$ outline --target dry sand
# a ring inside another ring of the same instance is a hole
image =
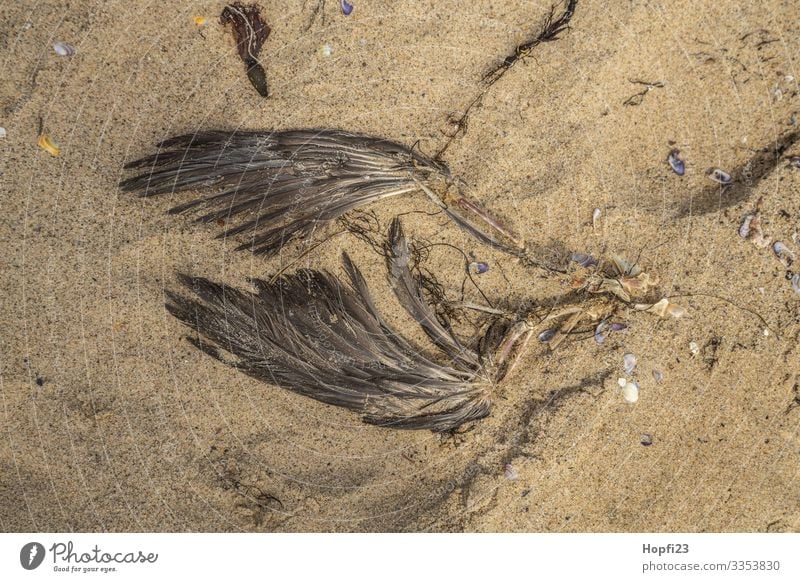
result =
[[[73,0],[69,2],[5,2],[0,9],[0,105],[2,189],[0,311],[0,525],[3,531],[47,530],[178,531],[418,530],[449,531],[800,531],[800,302],[775,256],[736,236],[740,220],[762,196],[766,232],[800,253],[791,236],[800,230],[800,172],[782,159],[774,169],[748,163],[764,148],[797,129],[800,23],[795,2],[608,2],[581,0],[570,31],[511,70],[473,111],[467,133],[452,144],[444,159],[478,199],[532,242],[560,239],[573,249],[635,256],[671,296],[689,310],[684,318],[671,321],[629,312],[630,329],[599,345],[590,340],[569,342],[553,353],[534,345],[502,388],[491,416],[456,438],[364,426],[355,415],[257,382],[197,352],[184,338],[186,330],[165,312],[163,292],[179,269],[244,286],[246,276],[268,276],[299,255],[294,247],[272,261],[233,251],[236,241],[213,240],[214,229],[164,212],[190,193],[143,200],[117,190],[124,161],[149,153],[158,139],[203,128],[337,127],[383,135],[432,153],[441,145],[444,121],[480,91],[482,73],[534,30],[548,12],[548,1],[357,1],[354,14],[344,18],[333,0],[306,31],[315,2],[259,2],[273,31],[261,54],[273,94],[264,101],[248,84],[231,38],[216,22],[224,2],[179,3]],[[440,218],[414,213],[404,219],[412,236],[455,244],[493,266],[479,281],[492,301],[544,297],[560,290],[557,282],[483,247]],[[364,270],[391,320],[412,336],[415,329],[392,300],[381,259],[354,238],[341,235],[297,264],[338,268],[338,254],[346,247]],[[625,351],[637,354],[641,394],[637,404],[626,404],[616,383]],[[454,254],[441,247],[427,260],[453,295],[463,280]],[[423,195],[412,195],[373,207],[385,225],[394,213],[432,209]],[[722,197],[703,174],[712,165],[736,173],[742,182]],[[36,146],[38,118],[63,149],[55,158]],[[664,161],[673,141],[688,163],[685,177],[675,176]],[[634,107],[622,103],[643,88],[630,80],[662,81]],[[74,57],[57,57],[51,44],[61,39],[77,47]],[[196,14],[210,17],[202,31],[191,20]],[[520,474],[515,481],[503,476],[506,462]],[[594,207],[604,212],[595,229],[590,222]],[[663,384],[652,380],[652,369],[663,370]],[[800,143],[783,155],[800,155]]]

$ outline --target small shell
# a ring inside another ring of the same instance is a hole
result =
[[[656,384],[661,384],[663,380],[663,374],[660,370],[656,369],[655,368],[652,372],[653,377]]]
[[[202,27],[206,25],[208,19],[204,16],[195,16],[193,19],[194,24],[198,27]]]
[[[556,332],[552,329],[549,329],[542,332],[538,335],[538,340],[542,343],[546,343],[550,341],[554,337]]]
[[[653,441],[653,439],[652,435],[646,433],[641,435],[640,441],[641,445],[645,446],[646,447],[652,445]]]
[[[749,223],[749,227],[748,238],[753,244],[759,248],[766,248],[771,243],[771,238],[765,234],[762,228],[762,222],[760,214],[755,213]]]
[[[0,139],[2,139],[6,138],[7,134],[7,132],[5,128],[4,127],[0,127]]]
[[[730,175],[724,171],[718,168],[712,168],[706,171],[706,175],[713,181],[723,185],[727,185],[731,183],[732,179]]]
[[[692,355],[696,355],[698,354],[700,350],[699,346],[695,341],[691,341],[689,344],[689,350]]]
[[[620,388],[624,388],[628,381],[626,378],[620,377],[617,382],[620,387]]]
[[[343,15],[348,16],[353,12],[354,6],[345,0],[340,0],[340,5]]]
[[[789,158],[789,165],[795,168],[800,169],[800,156],[793,156]]]
[[[606,339],[607,335],[605,332],[607,325],[605,322],[600,322],[595,329],[594,338],[597,344],[603,344]]]
[[[668,316],[676,318],[682,317],[686,312],[686,310],[676,304],[672,303],[666,298],[663,298],[655,304],[638,304],[634,305],[635,309],[643,311],[662,317],[668,317]]]
[[[680,158],[680,151],[677,149],[672,149],[669,154],[667,160],[670,166],[675,173],[680,176],[683,176],[685,172],[685,165],[684,161]]]
[[[590,255],[583,253],[576,253],[571,254],[571,260],[576,263],[585,268],[596,266],[598,263],[596,259]]]
[[[74,55],[75,51],[74,47],[67,43],[59,41],[53,44],[53,48],[57,55],[64,57],[69,57]]]
[[[753,214],[747,214],[743,219],[738,231],[738,233],[741,238],[747,239],[750,234],[750,226],[754,216]]]
[[[517,480],[519,477],[518,471],[516,469],[511,463],[504,464],[504,471],[505,477],[509,480]]]
[[[490,270],[489,264],[485,262],[478,262],[474,261],[469,263],[469,269],[471,273],[476,274],[484,274]]]
[[[637,359],[635,355],[631,353],[626,353],[623,357],[623,368],[626,374],[631,375],[633,372],[637,364]]]
[[[613,332],[617,332],[625,330],[628,328],[628,325],[624,323],[620,322],[615,322],[610,325],[610,330]]]
[[[330,44],[326,44],[321,48],[321,52],[324,57],[331,57],[333,53],[333,48]]]
[[[632,404],[638,401],[639,395],[639,387],[638,383],[628,381],[622,389],[623,397],[625,401]]]
[[[793,275],[791,279],[791,285],[795,293],[800,294],[800,273],[798,273]]]
[[[794,254],[783,242],[777,241],[771,246],[775,255],[781,262],[785,267],[790,268],[795,258]]]
[[[666,315],[670,316],[676,319],[682,317],[686,314],[686,309],[680,306],[673,303],[668,303],[666,310]]]
[[[599,208],[594,208],[592,215],[592,224],[593,228],[596,227],[598,221],[602,214],[602,210]]]
[[[49,136],[45,134],[41,134],[37,141],[37,145],[55,157],[59,156],[61,151],[59,146]]]

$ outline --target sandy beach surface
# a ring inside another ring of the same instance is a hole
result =
[[[548,1],[360,0],[346,17],[335,1],[258,2],[272,32],[260,54],[272,91],[266,100],[250,87],[229,30],[218,24],[224,2],[173,3],[78,0],[33,3],[11,0],[0,5],[0,192],[0,528],[4,531],[721,531],[780,532],[800,530],[800,300],[789,279],[800,269],[800,170],[790,160],[799,154],[800,17],[795,1],[580,1],[568,32],[536,49],[488,90],[442,158],[473,196],[533,244],[559,240],[572,250],[634,258],[687,313],[676,320],[625,310],[620,317],[629,327],[598,344],[587,333],[553,351],[534,341],[498,390],[491,416],[452,436],[363,425],[357,415],[263,384],[199,352],[186,339],[187,330],[164,310],[164,290],[176,288],[175,272],[189,272],[245,288],[247,277],[268,277],[285,267],[326,268],[338,273],[343,249],[359,264],[389,320],[427,351],[431,346],[401,309],[386,282],[384,261],[366,243],[344,233],[304,255],[301,243],[268,260],[234,248],[242,241],[215,238],[217,228],[165,213],[190,192],[142,199],[118,189],[125,162],[148,154],[165,137],[205,129],[332,127],[385,136],[431,155],[444,145],[448,116],[457,115],[484,89],[483,74],[538,29],[550,10]],[[540,300],[563,292],[563,281],[483,246],[442,217],[423,194],[415,193],[370,206],[384,229],[398,213],[413,239],[452,245],[491,265],[477,283],[492,304]],[[424,260],[450,297],[458,298],[464,281],[463,258],[449,246],[437,245]],[[737,234],[744,216],[759,209],[765,238],[782,242],[798,257],[794,265]],[[636,354],[639,400],[629,405],[618,385],[625,353]],[[705,175],[714,166],[732,174],[735,183],[724,191]],[[676,176],[665,160],[672,147],[681,150],[686,175]],[[37,146],[40,126],[61,148],[57,157]],[[55,54],[55,41],[74,46],[72,57]],[[475,287],[466,285],[467,299],[482,300]]]

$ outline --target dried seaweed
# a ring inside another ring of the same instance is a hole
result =
[[[635,79],[629,79],[630,83],[645,87],[640,91],[632,95],[622,102],[624,106],[636,106],[641,105],[646,95],[652,90],[658,88],[664,88],[666,84],[662,81],[654,81],[652,82]]]
[[[480,103],[491,88],[498,81],[516,64],[531,54],[535,48],[544,43],[557,40],[560,34],[569,28],[569,23],[574,15],[578,0],[567,0],[564,11],[556,18],[556,7],[552,5],[548,15],[533,37],[516,46],[513,51],[485,73],[482,79],[484,86],[478,94],[459,115],[449,115],[447,122],[452,129],[448,133],[446,141],[434,157],[440,159],[455,139],[467,131],[471,111]]]
[[[412,344],[389,325],[377,309],[363,276],[345,253],[342,261],[350,283],[345,283],[328,271],[301,270],[274,281],[252,280],[256,293],[245,292],[201,278],[179,275],[180,280],[195,296],[191,297],[168,291],[168,311],[199,334],[190,341],[212,356],[260,380],[324,402],[359,412],[367,423],[394,428],[446,431],[489,415],[495,386],[504,377],[516,346],[525,338],[518,323],[497,316],[482,336],[463,341],[437,319],[432,308],[424,300],[419,280],[411,274],[409,249],[399,221],[393,221],[387,244],[389,277],[398,300],[450,362],[441,362]],[[234,357],[230,361],[223,351]]]
[[[236,42],[238,54],[245,65],[248,77],[252,85],[262,97],[268,97],[268,88],[265,71],[258,60],[258,55],[263,45],[266,41],[271,31],[270,27],[262,20],[258,6],[254,4],[246,5],[237,2],[227,6],[223,10],[220,17],[221,25],[231,25]]]
[[[484,76],[484,81],[490,84],[494,83],[519,61],[530,55],[534,48],[543,43],[557,40],[560,34],[569,28],[569,23],[574,15],[578,0],[568,0],[563,12],[556,18],[556,6],[552,6],[548,15],[538,31],[534,36],[515,47],[513,52],[507,56],[497,65],[488,71]]]

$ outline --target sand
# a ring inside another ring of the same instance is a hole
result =
[[[466,134],[455,139],[443,158],[476,199],[509,222],[528,242],[563,241],[570,249],[635,257],[688,312],[678,320],[625,311],[629,329],[598,345],[591,338],[568,342],[555,351],[534,344],[501,388],[491,416],[454,437],[365,426],[355,415],[256,381],[201,354],[185,340],[185,329],[164,310],[164,288],[175,288],[175,271],[196,273],[244,287],[248,276],[268,277],[300,255],[294,246],[270,261],[234,250],[235,240],[214,240],[215,228],[164,212],[190,193],[143,200],[117,190],[124,162],[149,153],[159,139],[200,129],[335,127],[387,136],[432,154],[442,145],[447,116],[462,110],[481,89],[481,76],[542,22],[550,7],[546,1],[356,1],[354,14],[345,18],[332,0],[312,22],[315,2],[260,2],[272,32],[261,54],[273,95],[264,100],[248,85],[231,36],[216,22],[224,1],[193,4],[73,1],[65,3],[5,3],[0,9],[0,96],[2,215],[0,222],[0,529],[13,531],[800,531],[800,299],[786,279],[786,269],[771,253],[737,236],[739,224],[760,198],[766,233],[800,253],[792,238],[800,229],[800,173],[785,158],[800,154],[800,143],[789,147],[778,162],[762,168],[758,152],[796,130],[799,18],[794,2],[580,2],[570,30],[511,69],[472,112]],[[493,303],[537,299],[564,291],[559,281],[480,245],[440,217],[417,213],[404,216],[406,230],[421,241],[448,242],[492,265],[479,284]],[[295,264],[336,269],[343,248],[361,265],[390,321],[424,345],[424,339],[390,296],[381,257],[355,238],[342,234]],[[456,253],[438,246],[426,263],[456,297],[464,277]],[[640,400],[628,405],[617,385],[624,352],[636,353]],[[384,225],[401,212],[435,210],[417,193],[372,207]],[[704,174],[712,166],[730,171],[739,182],[724,195]],[[62,152],[55,158],[36,146],[39,118]],[[681,178],[664,161],[672,147],[680,148],[688,169]],[[60,58],[51,48],[56,40],[75,45],[76,55]],[[623,103],[648,87],[635,81],[663,84],[646,92],[637,106]],[[200,14],[210,19],[201,30],[192,21]],[[594,207],[603,212],[595,227],[590,220]],[[511,463],[518,478],[507,479],[505,465]]]

